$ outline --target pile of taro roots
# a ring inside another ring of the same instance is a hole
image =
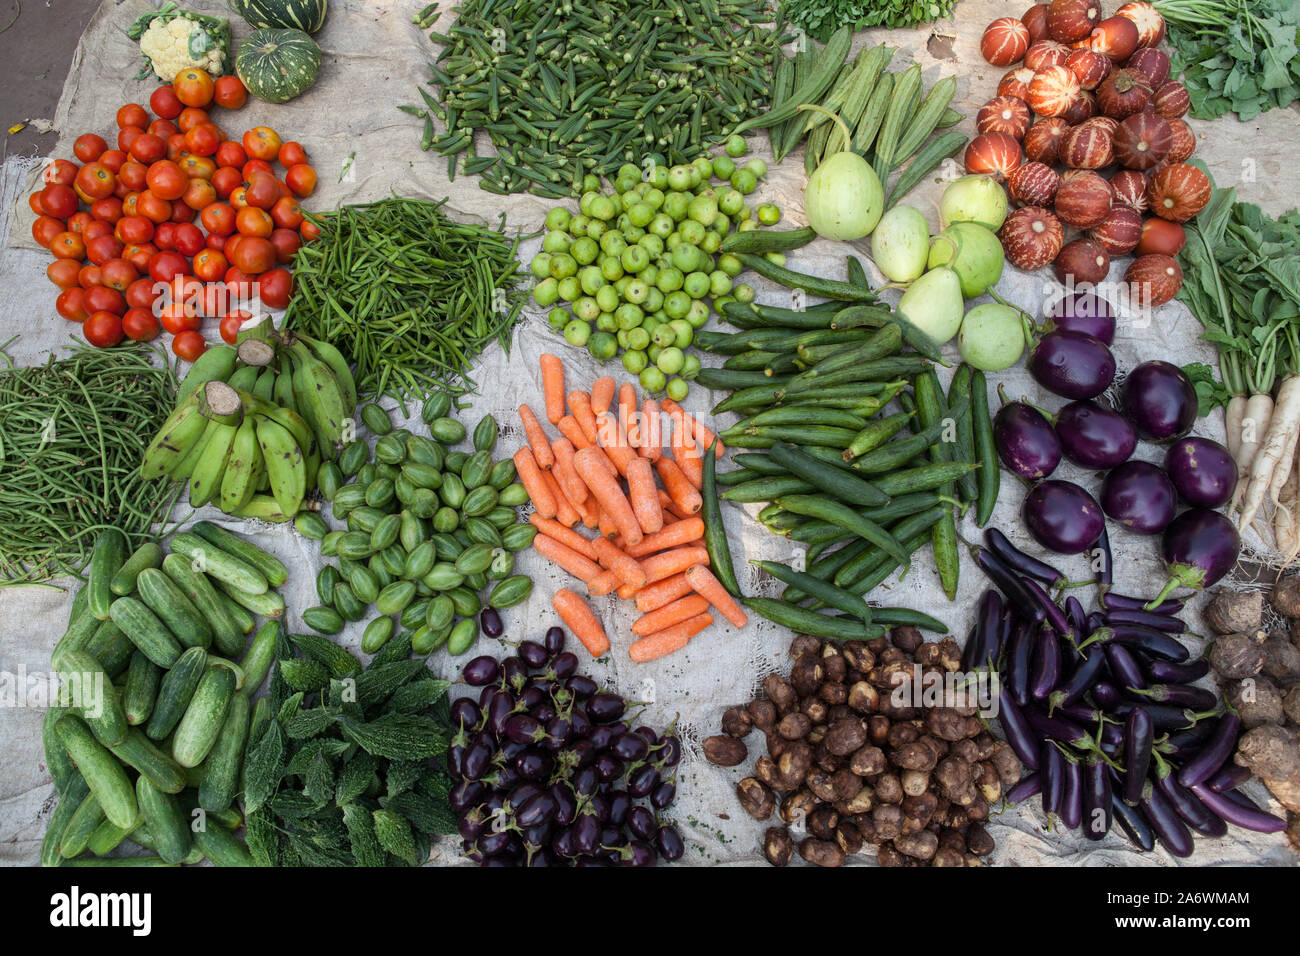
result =
[[[927,643],[913,627],[895,627],[887,638],[836,643],[801,634],[789,648],[793,663],[788,677],[774,671],[764,679],[762,695],[744,705],[731,707],[723,714],[722,733],[702,742],[707,759],[720,766],[737,766],[749,757],[746,741],[756,731],[765,737],[766,751],[736,788],[742,807],[758,821],[781,820],[765,832],[762,851],[772,865],[786,866],[796,849],[805,861],[824,866],[843,866],[847,857],[873,847],[880,864],[892,866],[979,866],[995,846],[984,824],[1004,790],[1020,780],[1023,767],[1013,751],[986,731],[974,693],[895,694],[900,685],[939,687],[940,679],[961,669],[961,651],[953,639]],[[962,706],[928,706],[959,702]]]

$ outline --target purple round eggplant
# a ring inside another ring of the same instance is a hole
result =
[[[1066,405],[1057,413],[1055,426],[1064,456],[1074,463],[1086,468],[1105,470],[1119,466],[1130,458],[1136,447],[1136,434],[1131,424],[1120,414],[1090,401],[1076,401]]]
[[[993,426],[994,443],[1000,460],[1009,470],[1028,481],[1042,480],[1052,474],[1061,461],[1062,449],[1060,438],[1048,420],[1039,410],[1024,402],[1009,402],[1002,405],[994,417]]]
[[[481,612],[480,619],[480,624],[485,635],[493,638],[500,637],[504,630],[503,623],[499,613],[496,609],[490,608],[486,608]]]
[[[1101,507],[1091,495],[1077,484],[1061,480],[1046,480],[1029,490],[1022,505],[1022,518],[1031,534],[1040,545],[1057,553],[1068,554],[1080,553],[1095,545],[1105,527],[1105,520]]]
[[[462,678],[468,685],[482,687],[494,683],[500,675],[500,666],[494,658],[484,655],[475,658],[467,663],[462,670]]]
[[[1140,437],[1155,442],[1173,441],[1188,434],[1195,422],[1198,412],[1198,399],[1195,389],[1187,375],[1179,367],[1167,362],[1155,360],[1142,363],[1130,372],[1124,382],[1121,398],[1122,410],[1133,424]]]
[[[1237,561],[1240,549],[1240,537],[1232,521],[1220,513],[1209,509],[1193,508],[1184,511],[1173,520],[1165,530],[1162,542],[1162,555],[1169,573],[1169,580],[1151,604],[1158,604],[1179,586],[1199,590],[1214,584],[1230,571]]]
[[[1049,321],[1049,330],[1059,330],[1074,331],[1092,335],[1108,346],[1112,344],[1115,331],[1115,320],[1114,311],[1109,302],[1089,292],[1076,292],[1062,297],[1050,306],[1045,316]]]
[[[1105,391],[1113,381],[1116,368],[1114,357],[1104,341],[1088,333],[1068,330],[1056,330],[1045,334],[1036,343],[1027,360],[1027,368],[1036,381],[1051,392],[1066,398],[1078,400],[1093,398]]]
[[[1156,534],[1164,531],[1174,517],[1177,505],[1177,495],[1174,485],[1163,469],[1146,461],[1131,460],[1113,469],[1106,476],[1102,485],[1100,499],[1105,514],[1137,534]]]
[[[1165,469],[1179,495],[1189,506],[1218,509],[1230,500],[1238,479],[1238,468],[1228,450],[1218,442],[1198,437],[1185,437],[1171,444],[1166,454]]]

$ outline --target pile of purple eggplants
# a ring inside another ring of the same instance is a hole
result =
[[[1101,840],[1115,824],[1139,850],[1150,851],[1157,842],[1175,857],[1190,856],[1195,835],[1224,836],[1229,823],[1254,831],[1278,832],[1286,822],[1266,812],[1237,790],[1252,774],[1231,760],[1242,729],[1239,718],[1222,707],[1213,692],[1193,684],[1209,672],[1205,659],[1193,660],[1179,636],[1186,626],[1177,616],[1184,602],[1165,599],[1156,604],[1110,591],[1109,554],[1098,580],[1101,609],[1089,613],[1073,594],[1060,601],[1050,593],[1069,583],[1056,568],[1015,548],[1001,532],[990,528],[974,551],[976,562],[996,588],[985,592],[962,659],[965,670],[992,669],[999,675],[999,723],[1027,772],[1006,794],[1009,804],[1039,796],[1045,812],[1093,840]]]
[[[681,758],[681,741],[670,731],[661,734],[646,726],[630,727],[624,697],[601,690],[593,679],[578,673],[579,658],[565,649],[565,631],[552,626],[541,642],[522,640],[513,655],[500,660],[482,655],[464,665],[462,680],[480,691],[477,700],[462,696],[450,706],[451,723],[457,730],[447,752],[447,767],[455,782],[450,794],[466,856],[483,866],[646,866],[679,859],[685,848],[677,829],[660,818],[676,797],[675,769]]]
[[[1231,520],[1216,511],[1230,500],[1237,482],[1237,466],[1225,446],[1206,438],[1187,437],[1198,415],[1198,398],[1192,382],[1179,367],[1163,361],[1145,361],[1126,375],[1117,410],[1097,401],[1114,381],[1116,366],[1110,347],[1115,331],[1114,312],[1106,301],[1086,292],[1067,295],[1048,310],[1049,328],[1038,340],[1026,364],[1040,386],[1071,401],[1052,415],[1026,402],[1004,400],[993,422],[995,444],[1002,464],[1031,485],[1022,505],[1022,519],[1036,542],[1062,555],[1081,553],[1097,546],[1105,531],[1106,516],[1139,535],[1162,535],[1162,555],[1168,567],[1168,583],[1153,602],[1157,604],[1179,586],[1200,589],[1216,582],[1235,565],[1241,540]],[[1084,469],[1105,472],[1098,498],[1076,483],[1050,477],[1064,458]],[[1167,445],[1163,466],[1132,458],[1139,439]]]

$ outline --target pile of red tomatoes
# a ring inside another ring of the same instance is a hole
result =
[[[232,344],[241,322],[258,306],[284,308],[293,290],[289,265],[302,242],[316,237],[316,227],[305,219],[298,200],[313,193],[317,175],[300,143],[283,141],[274,129],[260,125],[233,139],[209,117],[211,108],[239,109],[246,101],[246,89],[236,76],[213,78],[201,69],[188,69],[150,95],[149,108],[130,102],[116,112],[116,149],[95,132],[79,136],[74,143],[75,160],[55,159],[45,168],[42,187],[30,196],[34,238],[55,256],[46,274],[60,290],[55,307],[63,318],[81,323],[86,341],[107,348],[127,338],[146,342],[167,330],[176,356],[191,362],[207,347],[200,329],[204,318],[219,319],[221,337]],[[277,161],[285,172],[276,176]]]

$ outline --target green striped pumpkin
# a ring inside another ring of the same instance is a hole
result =
[[[233,9],[254,28],[275,28],[298,29],[310,34],[317,32],[325,22],[329,0],[233,0]]]
[[[258,29],[248,36],[240,46],[236,59],[235,66],[238,77],[255,97],[271,103],[283,103],[303,93],[316,82],[321,62],[321,51],[315,42],[303,31],[295,29]]]

